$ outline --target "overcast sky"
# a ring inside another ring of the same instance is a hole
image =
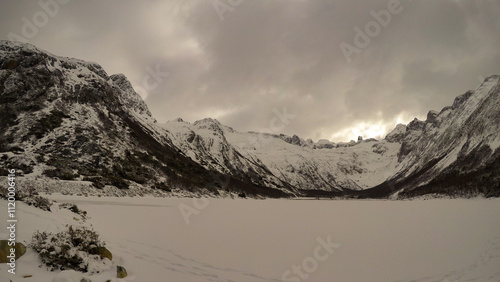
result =
[[[415,117],[424,118],[429,110],[438,110],[452,104],[454,97],[478,86],[480,79],[490,74],[500,74],[500,1],[402,1],[398,4],[395,0],[344,1],[302,0],[176,0],[169,1],[87,0],[50,0],[32,1],[6,0],[0,2],[0,39],[17,37],[55,54],[98,62],[109,74],[124,73],[143,97],[157,120],[163,122],[179,117],[190,122],[210,116],[240,131],[263,131],[298,135],[303,138],[349,141],[358,137],[378,137],[393,129],[397,122],[407,123]],[[283,114],[288,115],[284,122],[278,120]]]

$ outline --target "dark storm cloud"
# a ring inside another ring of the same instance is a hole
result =
[[[479,78],[500,71],[500,5],[498,1],[402,1],[398,4],[393,0],[359,1],[246,0],[238,1],[211,0],[135,1],[74,1],[60,6],[58,12],[27,41],[53,53],[99,62],[110,73],[124,72],[142,94],[157,119],[161,122],[178,117],[191,121],[211,116],[236,129],[273,131],[269,124],[276,113],[285,110],[296,116],[281,131],[307,138],[345,140],[356,138],[359,133],[371,138],[392,129],[397,121],[408,122],[415,116],[424,117],[429,109],[437,110],[452,103],[454,97],[479,85]],[[23,17],[29,20],[42,8],[35,1],[3,1],[0,5],[0,34],[4,40],[11,31],[22,36]],[[366,47],[355,46],[356,27],[365,32],[366,25],[376,21],[373,14],[390,9],[391,5],[397,5],[399,12],[390,14],[390,21],[371,37]],[[146,89],[143,81],[151,69],[170,73],[155,87]],[[341,42],[358,48],[359,52],[346,56],[340,47]]]

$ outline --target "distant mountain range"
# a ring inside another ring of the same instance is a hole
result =
[[[98,64],[54,55],[27,44],[0,40],[0,174],[5,175],[7,168],[15,168],[27,178],[42,177],[85,182],[99,190],[108,185],[127,190],[130,185],[170,191],[184,191],[197,194],[254,196],[259,197],[284,197],[307,196],[311,197],[404,198],[428,194],[467,197],[478,195],[500,197],[500,75],[489,76],[475,91],[469,91],[457,97],[452,106],[443,108],[440,112],[430,111],[425,121],[414,120],[407,125],[399,125],[382,140],[368,139],[335,144],[326,140],[315,142],[295,136],[237,131],[209,118],[197,121],[191,124],[179,119],[162,124],[156,122],[145,103],[123,74],[108,75]]]

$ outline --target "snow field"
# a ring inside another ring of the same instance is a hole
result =
[[[113,268],[103,273],[89,277],[94,281],[109,279],[115,274],[117,264],[124,266],[129,274],[128,280],[144,281],[276,281],[340,281],[500,281],[500,199],[387,201],[276,200],[208,199],[207,204],[190,216],[188,225],[178,206],[185,205],[198,209],[193,199],[177,198],[107,198],[52,195],[57,202],[74,202],[91,217],[85,224],[92,225],[113,255]],[[45,212],[20,204],[19,209],[19,239],[28,241],[34,230],[58,229],[74,219],[63,210],[52,213]],[[68,281],[53,277],[63,275],[72,276],[67,272],[48,272],[38,266],[37,257],[30,251],[18,261],[19,274],[33,274],[37,281]],[[337,245],[331,254],[318,248],[321,244],[318,239]],[[0,280],[9,279],[3,264],[0,268]],[[0,210],[4,209],[5,201],[0,201]]]

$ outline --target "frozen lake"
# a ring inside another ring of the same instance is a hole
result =
[[[50,196],[59,202],[74,202],[89,213],[91,223],[119,262],[127,267],[131,280],[142,281],[283,281],[382,281],[500,281],[500,199],[453,200],[381,201],[280,200],[208,199],[201,200],[168,198],[87,198],[67,196]]]
[[[127,267],[129,275],[125,280],[116,280],[113,269],[91,277],[93,281],[187,281],[415,281],[423,282],[428,281],[500,281],[500,199],[388,201],[274,200],[150,198],[106,198],[53,195],[49,197],[59,202],[74,202],[92,218],[84,223],[74,220],[71,211],[54,208],[50,213],[19,203],[17,210],[18,221],[17,236],[19,241],[29,243],[34,230],[53,231],[66,229],[65,224],[92,226],[100,235],[113,255],[113,267],[120,265]],[[82,274],[50,272],[38,267],[41,263],[33,251],[29,250],[18,262],[16,276],[32,275],[38,282],[79,282]],[[4,265],[0,265],[0,281],[13,278],[6,270]],[[0,209],[6,210],[6,201],[1,200]]]

